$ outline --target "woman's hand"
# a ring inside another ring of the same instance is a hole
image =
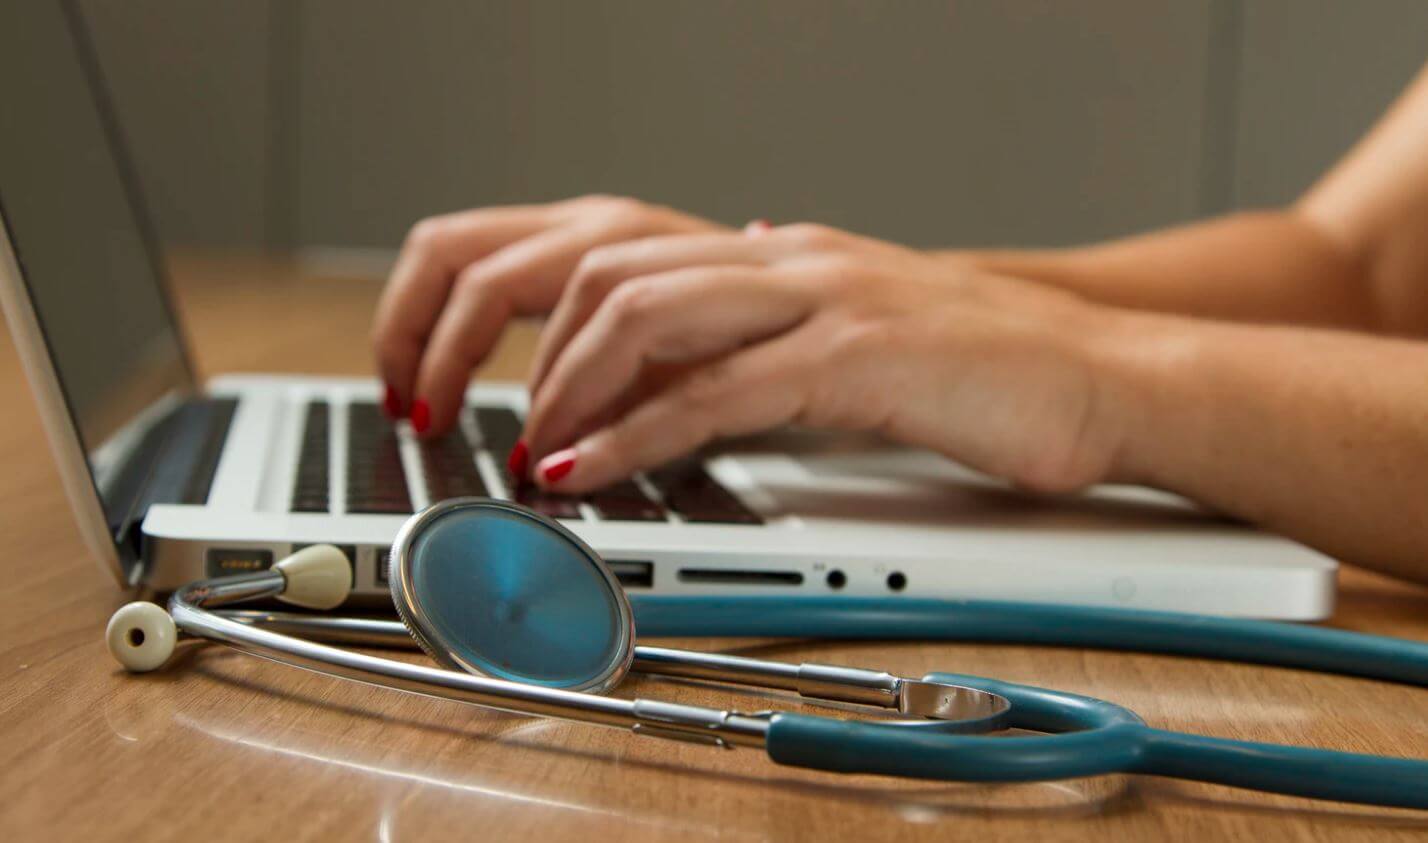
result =
[[[544,314],[552,308],[584,255],[595,247],[648,236],[719,231],[715,224],[665,208],[625,198],[593,196],[548,204],[480,209],[427,219],[412,228],[379,304],[372,332],[379,370],[387,385],[386,410],[394,417],[409,415],[418,434],[438,435],[453,424],[471,374],[494,345],[511,316]]]
[[[1066,491],[1103,479],[1111,468],[1122,426],[1116,396],[1099,375],[1097,345],[1114,320],[1111,313],[1068,294],[1019,280],[982,274],[967,264],[813,225],[649,238],[595,249],[581,261],[543,334],[535,365],[525,443],[537,461],[533,479],[547,488],[569,492],[589,490],[680,456],[718,437],[745,434],[791,423],[817,428],[880,432],[894,439],[934,449],[969,465],[1040,491]],[[651,375],[674,365],[681,376],[651,391]]]

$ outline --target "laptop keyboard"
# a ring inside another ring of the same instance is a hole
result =
[[[410,514],[413,510],[394,424],[372,403],[354,403],[348,406],[348,431],[346,508],[349,513]]]
[[[511,499],[544,514],[559,518],[578,519],[582,517],[579,505],[580,497],[545,492],[527,481],[513,476],[506,467],[506,457],[514,446],[522,431],[522,423],[514,411],[503,407],[475,407],[474,412],[477,426],[481,433],[484,447],[491,452],[494,463],[498,466],[505,487],[512,492]]]
[[[295,512],[329,512],[329,406],[327,402],[311,401],[306,407],[297,478],[295,484],[291,508]]]
[[[746,507],[707,472],[700,459],[689,459],[670,464],[649,473],[649,480],[660,492],[667,505],[682,515],[686,520],[694,522],[746,524],[762,524],[762,519]]]
[[[429,497],[432,501],[455,497],[488,496],[489,492],[478,471],[475,452],[466,438],[459,430],[454,430],[439,439],[419,442],[419,450],[424,478]]]
[[[482,479],[477,460],[478,453],[459,426],[441,439],[420,442],[418,446],[424,483],[431,500],[468,496],[490,496],[512,499],[555,518],[584,520],[583,503],[601,520],[667,522],[671,511],[686,522],[760,525],[763,520],[714,479],[697,459],[684,460],[649,473],[643,480],[658,494],[651,496],[639,479],[626,480],[584,496],[551,494],[509,475],[505,459],[522,432],[520,417],[507,407],[479,406],[470,409],[482,445],[508,494],[498,494]],[[411,514],[413,508],[396,429],[374,402],[353,402],[347,406],[348,433],[346,511],[352,513]],[[324,401],[308,402],[292,503],[293,512],[329,512],[330,405]]]

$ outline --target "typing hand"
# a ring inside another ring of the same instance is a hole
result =
[[[908,443],[929,447],[988,472],[1045,492],[1074,489],[1104,477],[1115,451],[1123,413],[1097,362],[1119,316],[1069,294],[1020,280],[984,274],[960,262],[810,224],[780,228],[661,237],[599,248],[589,253],[562,295],[538,348],[525,440],[536,463],[533,480],[563,493],[589,490],[690,452],[709,440],[793,423],[817,428],[876,431]],[[680,366],[683,375],[652,391],[644,387],[650,369]]]
[[[490,352],[510,317],[548,313],[586,254],[595,247],[652,236],[720,230],[715,224],[665,208],[623,198],[594,196],[541,205],[479,209],[426,219],[412,228],[381,299],[374,322],[373,337],[379,371],[387,385],[386,409],[394,417],[409,415],[417,433],[435,437],[452,426],[472,372]]]

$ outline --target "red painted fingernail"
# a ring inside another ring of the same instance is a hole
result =
[[[396,391],[392,386],[386,385],[383,403],[384,410],[389,419],[395,420],[402,417],[402,405],[400,397]]]
[[[511,475],[518,479],[526,478],[529,458],[529,449],[524,440],[520,439],[514,445],[508,457],[508,469]]]
[[[430,406],[425,398],[417,398],[411,407],[410,420],[413,428],[417,434],[423,434],[430,428]]]
[[[772,225],[767,219],[759,218],[750,221],[746,224],[743,230],[746,235],[753,236],[765,233],[771,229]]]
[[[553,484],[570,474],[574,467],[576,460],[576,451],[572,447],[549,455],[539,463],[538,470],[547,484]]]

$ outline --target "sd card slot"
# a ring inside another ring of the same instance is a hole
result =
[[[804,574],[796,571],[738,569],[691,568],[682,568],[676,573],[680,582],[719,585],[797,586],[804,582]]]

